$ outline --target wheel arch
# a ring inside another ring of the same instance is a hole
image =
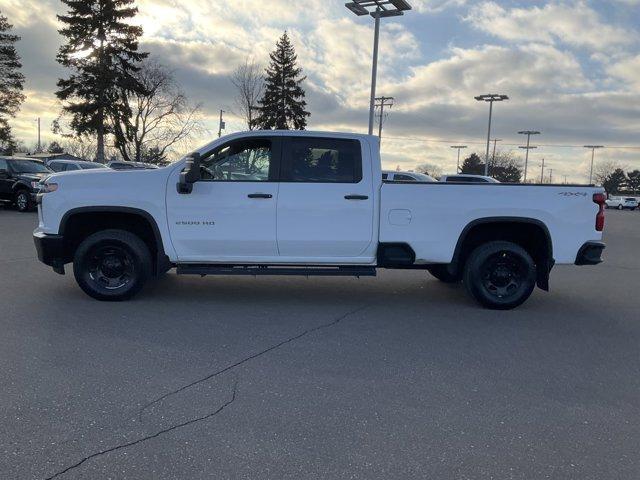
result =
[[[64,238],[65,249],[65,256],[64,263],[71,261],[75,250],[83,239],[95,232],[106,229],[122,229],[138,235],[148,247],[152,255],[154,267],[153,273],[156,275],[164,272],[171,268],[171,262],[165,251],[161,233],[155,218],[148,212],[139,208],[116,206],[90,206],[71,209],[64,214],[60,222],[58,234]]]
[[[549,274],[555,262],[553,258],[553,245],[551,235],[545,223],[537,219],[525,217],[484,217],[469,222],[463,229],[457,242],[451,264],[453,271],[460,272],[464,266],[467,258],[473,249],[483,243],[494,240],[502,240],[511,241],[523,247],[533,258],[537,267],[537,286],[544,290],[549,290]]]

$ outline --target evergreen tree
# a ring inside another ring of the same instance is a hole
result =
[[[73,71],[69,78],[59,80],[56,94],[63,103],[63,112],[71,117],[70,125],[77,135],[97,134],[97,161],[104,162],[104,135],[110,133],[108,119],[110,114],[126,115],[129,107],[119,99],[118,91],[125,90],[137,91],[141,88],[134,75],[138,68],[137,64],[146,57],[146,53],[138,52],[138,39],[142,34],[142,27],[130,25],[129,20],[137,14],[137,9],[133,4],[135,0],[61,0],[68,8],[68,13],[57,17],[65,26],[58,32],[66,38],[66,43],[60,47],[57,57],[57,62]]]
[[[621,168],[616,168],[602,183],[602,185],[605,189],[607,193],[612,194],[617,194],[622,190],[625,185],[626,181],[626,176],[624,172]]]
[[[301,76],[302,69],[296,66],[297,56],[285,30],[283,35],[278,41],[275,49],[270,55],[270,63],[266,70],[266,75],[263,96],[259,101],[258,116],[255,120],[255,125],[261,129],[304,130],[307,124],[307,118],[311,115],[306,109],[305,93],[301,86],[306,77]]]
[[[56,141],[52,141],[49,145],[47,149],[47,152],[51,154],[59,154],[64,153],[64,150],[60,144]]]
[[[16,143],[12,135],[8,121],[9,117],[14,117],[18,111],[25,97],[22,92],[24,83],[24,77],[20,70],[22,66],[15,47],[16,42],[20,40],[19,36],[9,33],[13,27],[9,22],[7,18],[0,13],[0,150],[6,150],[10,151],[15,149]]]
[[[640,190],[640,170],[636,169],[627,173],[627,182],[629,190],[634,194],[638,193]]]
[[[471,155],[464,160],[461,169],[460,173],[465,174],[484,175],[484,163],[476,153],[472,153]]]

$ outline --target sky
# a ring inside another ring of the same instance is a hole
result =
[[[382,20],[377,94],[396,97],[384,127],[382,146],[383,168],[410,170],[423,163],[437,165],[443,173],[454,173],[457,153],[449,146],[460,143],[484,156],[487,131],[488,105],[474,100],[474,96],[485,93],[509,94],[510,100],[494,105],[492,137],[499,138],[498,149],[523,156],[521,130],[541,130],[529,159],[529,176],[540,175],[542,157],[556,181],[586,182],[591,154],[583,144],[605,144],[608,148],[598,151],[596,161],[615,160],[628,169],[640,168],[640,0],[585,1],[524,1],[409,0],[414,9],[405,15]],[[306,78],[304,85],[311,114],[308,129],[367,133],[373,33],[373,19],[353,15],[339,0],[137,0],[139,12],[135,22],[145,29],[140,48],[151,53],[151,58],[171,68],[189,99],[202,103],[208,134],[195,142],[203,144],[217,135],[218,110],[233,111],[234,89],[229,77],[235,68],[249,57],[266,67],[268,55],[285,29],[289,32]],[[26,79],[26,100],[13,124],[15,136],[33,146],[37,137],[36,118],[41,117],[43,142],[56,139],[49,126],[61,110],[54,93],[56,81],[68,73],[54,61],[61,42],[56,15],[64,12],[64,5],[57,0],[0,0],[0,9],[22,38],[18,46]],[[244,129],[241,119],[227,112],[227,133]]]

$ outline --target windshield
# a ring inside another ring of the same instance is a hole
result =
[[[15,160],[11,162],[12,169],[17,173],[50,173],[50,170],[40,162],[28,160]]]

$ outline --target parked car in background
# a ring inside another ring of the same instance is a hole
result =
[[[34,208],[36,204],[36,196],[40,187],[39,182],[53,173],[44,163],[36,160],[26,158],[4,157],[0,157],[0,201],[13,203],[20,212],[25,212]]]
[[[159,168],[158,166],[153,164],[141,162],[114,161],[110,161],[112,162],[108,162],[106,166],[114,170],[134,170],[155,169]]]
[[[45,162],[45,165],[55,172],[57,173],[67,171],[84,170],[100,168],[107,168],[106,166],[100,163],[94,162],[75,160],[62,160],[54,159]]]
[[[632,210],[638,208],[639,204],[638,200],[633,197],[611,197],[606,200],[606,208],[615,208],[619,210],[627,209]]]
[[[430,176],[425,174],[415,172],[393,171],[386,171],[382,170],[382,179],[389,181],[400,181],[423,182],[437,182],[437,180]]]
[[[445,175],[441,176],[439,180],[440,182],[459,183],[501,183],[494,178],[488,176],[468,174],[455,174],[453,175]]]

